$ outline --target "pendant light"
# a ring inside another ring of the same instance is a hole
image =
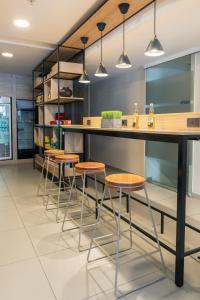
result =
[[[116,65],[117,68],[128,68],[132,67],[132,65],[125,51],[125,15],[128,11],[130,5],[127,3],[122,3],[118,5],[120,11],[123,16],[123,25],[122,23],[123,29],[123,51],[118,60],[118,63]]]
[[[90,80],[87,74],[85,66],[85,48],[88,41],[88,37],[82,37],[80,38],[83,45],[84,45],[83,60],[83,73],[79,79],[79,83],[88,84],[90,83]]]
[[[157,37],[156,32],[156,0],[154,2],[154,39],[151,40],[145,52],[145,55],[148,56],[160,56],[164,54],[165,53],[163,48],[160,42]]]
[[[97,27],[98,29],[101,33],[101,55],[99,67],[97,69],[95,74],[93,74],[97,77],[107,77],[108,75],[108,74],[105,67],[104,68],[103,62],[102,43],[102,38],[103,30],[105,29],[106,23],[102,22],[98,23],[97,22]]]

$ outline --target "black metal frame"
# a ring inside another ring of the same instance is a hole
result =
[[[42,128],[43,132],[43,143],[42,147],[40,147],[36,146],[34,141],[34,152],[36,155],[38,148],[40,154],[44,154],[45,144],[45,134],[46,128],[56,128],[58,131],[59,140],[58,140],[60,150],[62,147],[62,132],[60,124],[60,120],[59,123],[56,127],[52,126],[45,125],[45,118],[44,97],[44,77],[46,74],[46,69],[48,69],[48,64],[53,64],[58,63],[58,70],[57,74],[58,86],[58,102],[53,105],[57,105],[58,111],[59,114],[60,112],[60,93],[59,95],[60,87],[60,79],[62,79],[60,75],[60,65],[59,65],[61,53],[60,54],[60,49],[70,49],[70,50],[74,49],[74,53],[70,56],[69,61],[76,59],[77,55],[81,55],[81,53],[83,57],[83,49],[72,47],[70,47],[59,44],[53,51],[49,54],[36,66],[32,72],[33,84],[33,98],[35,111],[35,115],[36,117],[36,110],[37,108],[35,104],[35,91],[38,90],[38,87],[34,87],[34,78],[35,72],[41,72],[42,74],[42,80],[41,87],[39,88],[42,92],[43,96],[43,100],[41,104],[40,105],[43,109],[43,124],[37,125],[39,124],[35,124],[35,117],[34,118],[34,128],[38,127]],[[54,62],[49,60],[50,59],[53,54],[56,58]],[[35,158],[33,161],[33,165],[35,168]],[[68,103],[64,103],[61,105],[68,105]],[[70,79],[74,81],[76,78],[72,79]],[[34,136],[34,132],[33,130],[33,134]]]
[[[162,213],[161,218],[161,232],[165,231],[164,230],[164,221],[163,216],[165,215],[171,218],[176,221],[176,243],[175,250],[164,243],[165,242],[160,241],[161,246],[163,247],[171,253],[175,255],[175,284],[179,287],[183,286],[184,282],[184,258],[199,251],[200,251],[200,247],[187,251],[185,251],[185,226],[186,226],[199,232],[199,230],[190,225],[185,222],[186,214],[186,192],[187,170],[187,148],[189,140],[200,140],[200,134],[166,133],[157,133],[152,131],[146,132],[123,130],[94,129],[90,128],[78,128],[68,127],[63,129],[63,131],[83,133],[85,141],[85,134],[109,136],[124,138],[146,140],[164,142],[170,143],[174,143],[178,144],[178,166],[177,175],[178,179],[177,186],[177,214],[176,218],[171,216],[164,212],[160,211]],[[132,222],[132,226],[139,231],[152,240],[156,241],[155,237],[150,234],[136,224]],[[112,209],[105,204],[104,205],[107,209],[112,211]],[[122,215],[122,219],[127,220]],[[159,211],[158,209],[154,208],[155,210]],[[138,199],[135,200],[139,201]]]

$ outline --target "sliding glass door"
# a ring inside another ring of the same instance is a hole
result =
[[[12,148],[11,129],[11,98],[9,97],[0,97],[0,160],[5,160],[12,159]]]

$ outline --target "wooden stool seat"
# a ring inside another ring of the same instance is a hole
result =
[[[74,162],[78,162],[79,158],[79,155],[75,154],[60,154],[62,155],[57,155],[55,156],[55,160],[59,162],[67,162],[71,163]]]
[[[144,187],[145,180],[144,177],[138,175],[127,173],[120,173],[118,174],[113,174],[106,176],[105,180],[107,185],[112,188],[120,188],[125,191],[125,190],[129,190],[133,191],[143,189]]]
[[[45,150],[44,153],[45,156],[54,156],[64,154],[64,150],[56,149],[47,149],[49,150]]]
[[[75,167],[77,171],[81,173],[92,174],[96,174],[101,173],[105,171],[105,164],[97,162],[82,162],[77,164],[76,163]]]

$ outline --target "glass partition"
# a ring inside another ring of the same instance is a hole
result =
[[[186,56],[162,63],[156,66],[151,67],[146,70],[146,111],[148,114],[148,108],[150,103],[153,102],[154,104],[156,114],[165,113],[172,113],[193,111],[193,75],[191,65],[192,62],[190,54]],[[160,185],[174,189],[176,189],[177,183],[177,144],[171,144],[155,142],[146,142],[146,175],[149,180]]]
[[[0,160],[3,160],[12,159],[12,149],[11,130],[11,98],[9,97],[0,97]]]

